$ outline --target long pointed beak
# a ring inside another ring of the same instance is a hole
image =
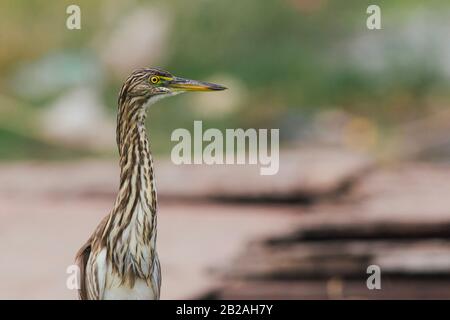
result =
[[[173,79],[168,82],[168,86],[176,90],[187,91],[218,91],[227,89],[227,88],[221,85],[201,81],[186,79],[178,77],[174,77]]]

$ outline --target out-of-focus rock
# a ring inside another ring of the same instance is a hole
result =
[[[240,258],[230,263],[222,289],[216,291],[216,298],[253,299],[351,298],[378,299],[448,299],[450,278],[450,200],[448,195],[450,188],[450,166],[420,163],[404,163],[396,167],[376,169],[353,185],[346,197],[338,202],[322,203],[308,209],[309,214],[301,215],[290,233],[254,242],[243,252]],[[368,290],[367,280],[375,271],[369,271],[368,266],[381,268],[381,290]]]
[[[101,102],[95,90],[91,88],[79,87],[63,95],[51,104],[41,115],[41,124],[43,135],[49,139],[62,143],[88,148],[103,150],[109,150],[115,146],[115,130],[114,119],[108,115],[106,109]]]
[[[374,164],[371,158],[365,154],[352,152],[334,148],[306,148],[299,150],[293,150],[281,152],[279,162],[279,170],[276,175],[260,175],[260,165],[254,165],[176,166],[172,163],[167,162],[158,167],[164,175],[159,184],[159,189],[161,193],[175,198],[182,197],[204,198],[205,196],[218,199],[261,200],[300,200],[309,201],[334,195],[360,177]],[[196,181],[195,185],[191,181]]]

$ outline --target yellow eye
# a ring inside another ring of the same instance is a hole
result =
[[[155,76],[152,76],[150,79],[151,83],[155,84],[159,82],[159,77]]]

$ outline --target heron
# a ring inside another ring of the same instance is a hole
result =
[[[191,91],[217,91],[227,89],[221,85],[177,77],[159,68],[145,68],[134,71],[127,79],[119,92],[116,137],[120,161],[120,181],[119,190],[112,210],[100,223],[91,236],[75,256],[80,272],[79,298],[83,300],[140,299],[152,300],[160,298],[161,278],[161,269],[156,248],[157,230],[157,198],[153,162],[146,130],[145,121],[148,107],[160,99]]]

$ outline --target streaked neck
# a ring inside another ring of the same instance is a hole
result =
[[[151,272],[148,268],[149,262],[154,259],[156,247],[156,219],[157,201],[152,159],[145,126],[145,111],[141,108],[132,109],[122,106],[119,109],[117,129],[117,138],[120,157],[120,187],[110,219],[106,242],[109,249],[109,255],[116,269],[121,273],[131,272],[140,276],[144,276]],[[136,265],[136,261],[147,262],[141,265]]]

